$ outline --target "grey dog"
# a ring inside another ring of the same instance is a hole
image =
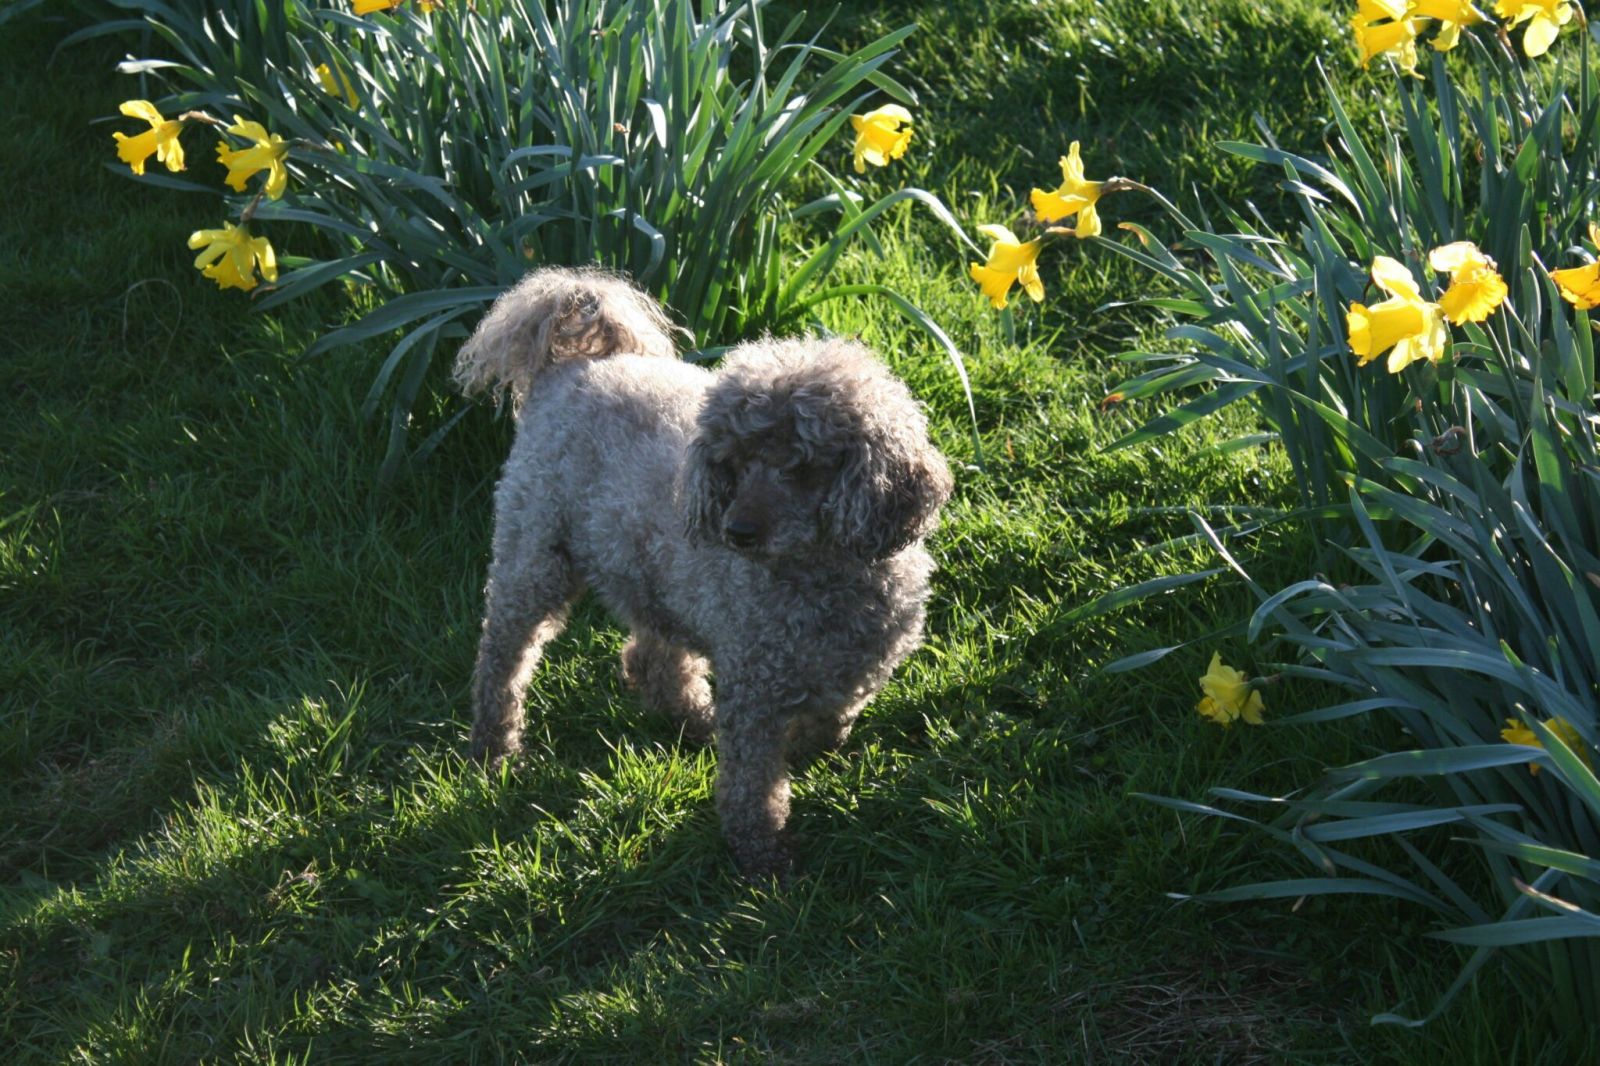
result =
[[[690,738],[717,742],[716,802],[725,835],[741,872],[754,878],[788,874],[789,766],[841,745],[867,702],[921,641],[933,562],[923,545],[953,487],[946,463],[929,441],[924,417],[905,386],[861,343],[833,338],[764,339],[738,346],[715,373],[677,359],[671,323],[660,306],[624,280],[599,270],[537,269],[499,299],[460,353],[455,376],[465,391],[505,390],[517,413],[516,437],[497,487],[493,553],[473,688],[475,757],[492,762],[517,753],[524,722],[523,696],[545,646],[560,631],[573,600],[587,587],[632,631],[623,653],[623,675],[650,707],[674,716]]]

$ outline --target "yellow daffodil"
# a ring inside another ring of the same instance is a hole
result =
[[[1064,181],[1057,190],[1050,192],[1035,188],[1031,191],[1032,206],[1041,220],[1052,223],[1076,214],[1077,222],[1074,235],[1080,239],[1101,235],[1102,227],[1095,205],[1101,194],[1102,182],[1086,180],[1080,154],[1079,142],[1075,141],[1070,144],[1069,154],[1059,159]]]
[[[1579,310],[1590,310],[1600,305],[1600,261],[1582,267],[1568,268],[1551,271],[1551,277],[1555,281],[1562,296]]]
[[[1509,20],[1512,27],[1528,22],[1523,39],[1524,52],[1530,59],[1546,54],[1564,25],[1573,18],[1573,8],[1569,0],[1495,0],[1495,13]]]
[[[235,150],[224,144],[218,146],[219,161],[230,170],[225,180],[236,191],[244,191],[248,180],[262,169],[268,173],[265,189],[268,198],[275,200],[282,196],[287,182],[287,172],[284,162],[290,146],[275,134],[269,134],[260,123],[245,120],[235,115],[235,125],[226,128],[228,133],[254,141],[253,147]]]
[[[1408,10],[1409,15],[1437,20],[1440,28],[1430,43],[1438,51],[1449,51],[1458,45],[1461,29],[1487,21],[1487,17],[1467,0],[1411,0]]]
[[[1584,266],[1549,271],[1551,278],[1555,281],[1562,296],[1580,310],[1588,310],[1600,305],[1600,260]],[[1590,240],[1600,249],[1600,224],[1590,222],[1588,228]]]
[[[274,250],[266,237],[252,237],[247,226],[224,223],[223,229],[197,230],[187,239],[190,249],[203,249],[195,261],[195,266],[224,289],[232,287],[248,291],[256,286],[258,269],[262,278],[272,283],[277,280],[277,268]]]
[[[1365,68],[1375,56],[1386,54],[1391,55],[1403,71],[1417,77],[1416,37],[1420,29],[1420,21],[1415,18],[1399,18],[1385,22],[1370,22],[1369,12],[1387,12],[1389,6],[1363,3],[1360,10],[1350,21],[1362,59],[1362,64]]]
[[[1023,243],[1006,226],[991,224],[977,228],[994,242],[984,265],[970,263],[970,275],[979,285],[995,309],[1005,309],[1010,286],[1019,282],[1034,302],[1043,301],[1044,289],[1036,265],[1041,246],[1039,238]]]
[[[358,16],[364,16],[375,12],[395,10],[401,6],[403,0],[350,0],[354,13]]]
[[[913,133],[911,114],[903,107],[889,103],[863,115],[851,115],[850,122],[857,135],[853,146],[854,168],[857,173],[865,173],[867,163],[881,167],[905,154]]]
[[[1219,653],[1214,653],[1206,674],[1198,680],[1204,696],[1196,706],[1197,713],[1226,728],[1239,718],[1252,725],[1263,725],[1264,702],[1259,692],[1252,688],[1247,675],[1222,663]]]
[[[1374,259],[1371,274],[1374,284],[1391,295],[1390,299],[1369,307],[1360,303],[1352,303],[1347,316],[1347,330],[1350,347],[1362,367],[1388,350],[1387,370],[1396,374],[1418,358],[1436,362],[1442,358],[1448,334],[1440,305],[1423,300],[1414,278],[1404,265],[1389,257],[1379,256]]]
[[[1471,242],[1461,241],[1436,248],[1429,253],[1429,265],[1437,271],[1451,274],[1451,283],[1439,300],[1439,305],[1446,319],[1453,324],[1484,321],[1504,300],[1508,292],[1506,284],[1497,271],[1494,261],[1485,255]]]
[[[350,80],[342,70],[335,71],[326,62],[315,67],[315,73],[324,91],[331,96],[341,97],[353,108],[359,106],[359,99]]]
[[[1546,727],[1552,732],[1589,767],[1593,770],[1593,763],[1586,744],[1574,726],[1564,718],[1558,717],[1545,722]],[[1501,730],[1500,736],[1507,743],[1544,748],[1544,745],[1536,733],[1521,719],[1506,719],[1507,728]],[[1530,773],[1537,776],[1541,768],[1537,763],[1530,763],[1529,767]]]
[[[143,119],[152,127],[146,132],[131,136],[119,132],[113,133],[119,158],[129,165],[134,174],[142,175],[148,157],[152,154],[172,172],[185,170],[184,154],[179,138],[183,123],[178,119],[165,119],[152,104],[142,99],[122,102],[118,110],[125,116]]]

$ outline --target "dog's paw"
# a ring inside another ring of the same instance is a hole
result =
[[[504,736],[475,731],[471,741],[470,753],[472,760],[489,773],[498,772],[504,764],[514,761],[520,750],[520,745]]]
[[[676,721],[680,727],[680,735],[682,742],[695,747],[704,747],[712,744],[715,737],[714,727],[710,722],[694,718],[680,718]]]

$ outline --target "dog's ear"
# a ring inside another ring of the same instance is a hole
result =
[[[716,448],[716,434],[708,434],[704,425],[690,442],[680,476],[678,491],[681,509],[684,515],[686,533],[691,541],[705,542],[719,539],[723,517],[733,500],[735,488],[732,474],[714,452]]]
[[[893,404],[891,411],[878,410],[861,420],[859,436],[824,504],[836,543],[860,558],[875,560],[890,557],[930,533],[940,510],[951,494],[953,482],[945,461],[927,439],[924,418],[906,396],[905,404]]]
[[[952,491],[952,479],[942,457],[930,447],[904,447],[904,442],[864,441],[848,461],[824,507],[831,516],[834,540],[857,557],[874,560],[890,557],[930,533],[938,513]]]

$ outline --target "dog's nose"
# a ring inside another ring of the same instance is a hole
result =
[[[724,532],[731,543],[739,547],[749,547],[755,543],[759,535],[760,530],[756,523],[743,517],[731,517],[724,523]]]

